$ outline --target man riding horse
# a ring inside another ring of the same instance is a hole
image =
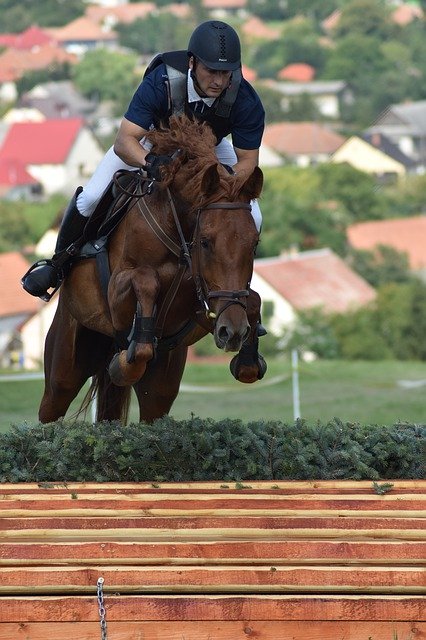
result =
[[[185,113],[209,124],[217,139],[216,154],[220,163],[244,182],[258,164],[259,149],[264,128],[264,111],[261,101],[252,86],[242,77],[240,40],[236,32],[229,24],[218,21],[206,21],[197,27],[190,38],[187,50],[168,52],[159,55],[150,64],[123,117],[114,145],[109,149],[86,186],[77,189],[65,213],[59,233],[55,253],[52,259],[37,262],[22,279],[22,285],[28,293],[46,300],[50,299],[49,289],[55,290],[60,286],[67,263],[74,253],[73,243],[81,237],[86,224],[111,182],[112,176],[119,170],[141,168],[153,181],[161,181],[161,168],[171,161],[170,157],[153,154],[145,137],[149,130],[167,122],[172,114]],[[257,201],[252,201],[252,213],[258,232],[261,226],[261,214]],[[232,144],[225,137],[231,134]]]

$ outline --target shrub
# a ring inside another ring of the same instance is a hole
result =
[[[89,424],[82,422],[68,424],[62,421],[45,425],[16,425],[10,432],[0,435],[0,482],[92,481],[97,482],[120,481],[195,481],[208,480],[239,481],[243,480],[380,479],[425,478],[426,426],[400,423],[388,426],[344,423],[336,419],[326,424],[308,425],[303,419],[289,425],[278,422],[254,422],[245,424],[238,420],[229,419],[218,421],[193,416],[190,420],[178,421],[166,416],[152,424],[141,423],[124,426],[118,422]]]

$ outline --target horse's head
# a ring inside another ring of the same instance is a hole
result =
[[[180,223],[188,237],[192,232],[191,255],[193,276],[199,298],[205,309],[209,322],[213,323],[215,341],[218,347],[228,351],[238,351],[250,332],[246,311],[246,304],[253,267],[254,253],[259,238],[251,213],[250,201],[260,195],[263,183],[263,172],[257,167],[243,183],[240,177],[230,175],[218,161],[215,152],[216,138],[208,125],[182,116],[170,118],[170,128],[156,130],[149,134],[155,153],[170,154],[180,149],[172,163],[164,168],[162,183],[158,185],[162,190],[169,189],[179,212]]]
[[[228,351],[238,351],[248,336],[250,329],[246,312],[246,305],[253,268],[253,261],[259,236],[251,212],[250,200],[259,196],[262,187],[263,177],[261,170],[256,167],[252,174],[238,190],[234,189],[227,193],[223,193],[220,171],[217,165],[212,165],[203,173],[201,186],[204,203],[198,207],[192,250],[193,274],[198,296],[214,326],[214,337],[217,347]]]

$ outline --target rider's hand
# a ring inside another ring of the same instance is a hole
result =
[[[149,178],[160,182],[162,178],[161,173],[161,168],[171,163],[173,159],[167,155],[157,155],[153,153],[148,153],[145,158],[145,165],[143,168],[146,172]]]

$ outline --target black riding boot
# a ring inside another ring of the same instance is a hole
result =
[[[82,187],[78,187],[65,212],[59,232],[54,255],[51,260],[43,260],[36,262],[24,276],[21,281],[23,288],[29,293],[44,300],[49,300],[52,294],[48,293],[48,290],[53,288],[55,291],[60,285],[63,278],[63,269],[69,261],[71,254],[67,255],[63,253],[72,243],[81,237],[88,218],[81,215],[77,208],[76,202],[78,195],[82,192]],[[62,252],[61,260],[57,259]]]

